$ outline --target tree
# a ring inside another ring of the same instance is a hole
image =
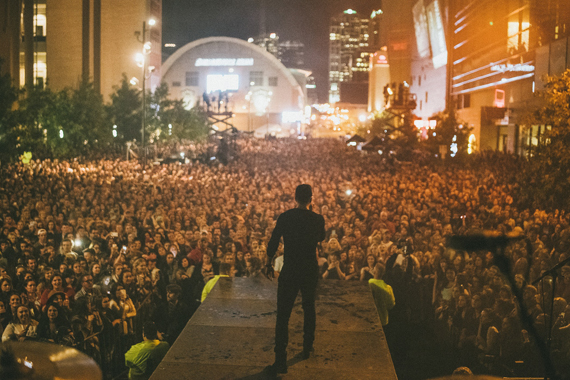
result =
[[[460,123],[457,117],[456,110],[453,103],[444,111],[439,113],[434,117],[437,121],[435,129],[428,136],[426,144],[431,153],[440,154],[440,146],[445,147],[445,157],[459,157],[467,155],[470,134],[472,130],[468,125]]]
[[[522,195],[535,207],[547,209],[561,209],[570,211],[570,164],[570,69],[560,76],[556,77],[548,77],[545,89],[538,93],[542,101],[542,106],[528,113],[523,119],[523,124],[530,128],[534,126],[544,126],[545,132],[542,136],[537,146],[527,147],[530,156],[528,164],[520,174],[520,182],[528,185],[521,187]]]
[[[63,107],[69,105],[68,114],[63,114],[64,118],[60,122],[63,129],[69,129],[68,135],[70,140],[63,138],[70,143],[74,147],[72,148],[80,150],[75,154],[79,154],[86,150],[99,149],[106,146],[112,138],[112,125],[108,124],[105,115],[105,109],[102,96],[96,92],[92,83],[83,81],[77,89],[61,91],[60,96],[66,96],[66,102],[62,102]]]
[[[36,87],[27,93],[25,98],[20,102],[20,106],[16,114],[18,125],[12,132],[10,138],[15,144],[16,153],[20,154],[26,151],[31,151],[35,156],[44,157],[70,157],[84,154],[88,151],[106,147],[111,139],[111,127],[106,122],[105,112],[101,95],[96,92],[91,83],[85,82],[76,89],[65,89],[55,93],[48,87],[44,88]]]
[[[34,87],[24,95],[19,103],[19,108],[13,113],[17,124],[10,132],[8,138],[12,145],[13,154],[19,155],[27,151],[31,151],[34,157],[49,157],[51,150],[48,145],[48,132],[52,128],[56,128],[57,123],[56,116],[57,93],[52,92],[49,88]]]
[[[169,141],[185,139],[194,140],[200,140],[206,137],[208,133],[208,121],[205,113],[200,107],[195,107],[189,110],[184,107],[184,101],[180,99],[173,100],[169,98],[168,85],[163,83],[155,89],[154,93],[149,96],[149,103],[147,111],[148,120],[147,125],[149,134],[154,141]]]
[[[16,88],[12,86],[12,79],[8,74],[4,74],[0,76],[0,129],[1,127],[3,132],[10,125],[12,115],[11,114],[12,108],[17,100],[18,98],[19,92]],[[3,62],[0,58],[0,72],[2,68]]]
[[[17,123],[12,110],[18,98],[19,92],[12,84],[12,78],[7,74],[0,75],[0,150],[3,156],[10,157],[14,157],[13,142],[10,137],[12,136],[14,130],[17,125]],[[2,60],[0,60],[0,73],[3,64]]]
[[[370,127],[370,135],[380,137],[386,144],[385,149],[390,150],[395,149],[398,153],[399,158],[404,159],[409,159],[411,151],[417,146],[418,140],[418,133],[417,129],[413,124],[411,110],[403,111],[398,111],[391,109],[387,109],[379,113],[375,114]]]
[[[124,73],[120,84],[114,87],[114,92],[111,96],[111,103],[105,106],[109,125],[117,125],[117,139],[122,142],[134,140],[141,140],[142,117],[141,106],[141,91],[132,86],[129,81]]]

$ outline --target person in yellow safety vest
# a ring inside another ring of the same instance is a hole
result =
[[[395,297],[391,286],[385,283],[382,279],[385,272],[385,267],[382,263],[378,263],[375,268],[374,273],[374,278],[369,280],[369,284],[380,319],[383,326],[387,325],[389,321],[389,312],[395,305]]]
[[[158,338],[157,328],[155,324],[149,321],[143,325],[143,342],[133,345],[125,355],[125,364],[129,369],[128,380],[145,380],[149,378],[168,351],[170,346],[167,342],[161,342]]]
[[[220,265],[220,275],[215,276],[207,282],[203,289],[201,300],[201,302],[205,302],[204,301],[215,285],[221,276],[222,277],[230,277],[231,267],[231,265],[227,263],[223,263],[221,264]]]

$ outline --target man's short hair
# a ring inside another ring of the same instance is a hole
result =
[[[297,187],[295,193],[295,200],[302,204],[309,204],[312,198],[312,189],[310,185],[306,184],[302,184],[298,186]]]
[[[179,294],[181,293],[182,289],[179,285],[175,284],[169,284],[166,288],[166,290],[168,293]]]
[[[81,276],[81,283],[84,283],[86,280],[86,278],[91,277],[93,276],[90,274],[85,274]]]
[[[381,263],[377,263],[375,267],[375,271],[374,276],[375,279],[382,279],[385,273],[385,266]]]
[[[154,340],[158,339],[157,331],[158,333],[158,331],[156,326],[154,322],[150,321],[148,321],[143,324],[143,333],[146,338],[150,340]]]

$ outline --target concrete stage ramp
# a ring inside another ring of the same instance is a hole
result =
[[[264,367],[274,362],[274,331],[276,316],[276,304],[277,282],[265,279],[237,278],[221,278],[205,301],[198,309],[153,375],[150,380],[215,379],[265,379]],[[317,313],[317,325],[314,356],[307,360],[301,360],[303,316],[299,294],[289,324],[288,373],[279,377],[283,379],[375,379],[388,380],[397,379],[382,327],[367,283],[325,280],[319,282],[316,305]]]

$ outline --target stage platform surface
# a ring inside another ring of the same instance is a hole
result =
[[[263,369],[274,361],[274,330],[276,318],[276,304],[277,282],[262,278],[221,278],[207,298],[198,309],[149,380],[224,379],[267,379]],[[381,324],[367,283],[327,280],[319,282],[316,301],[317,323],[314,355],[306,360],[301,360],[303,320],[300,294],[296,301],[289,323],[288,373],[278,376],[282,379],[344,379],[374,379],[391,380],[397,378]]]

